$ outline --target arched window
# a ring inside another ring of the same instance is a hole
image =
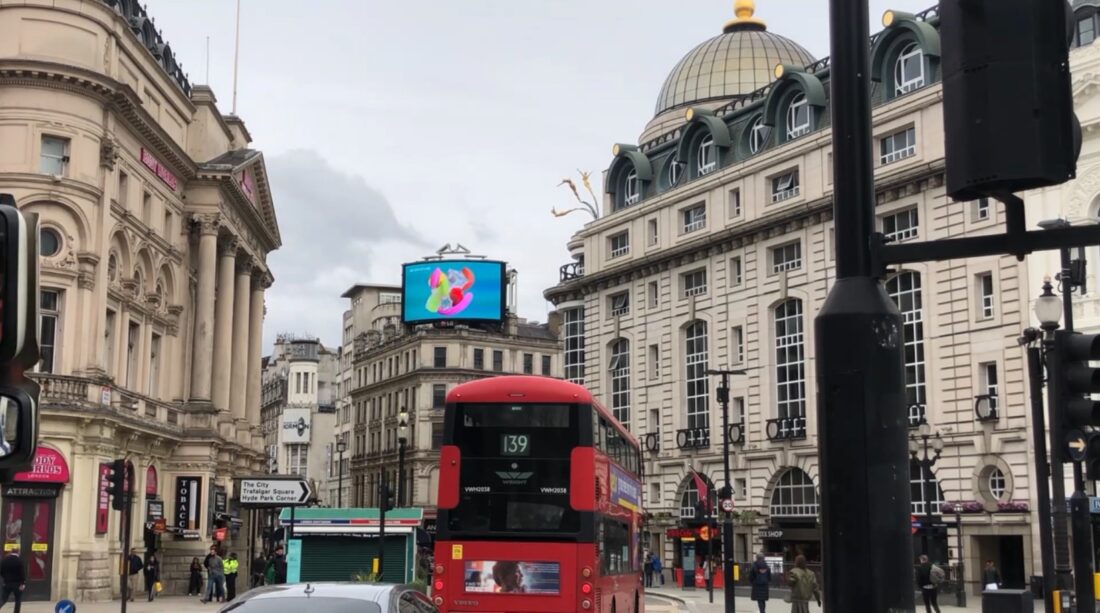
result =
[[[614,416],[621,424],[628,425],[630,416],[630,373],[629,342],[624,339],[618,339],[612,343],[609,370],[611,376],[612,392],[612,408]]]
[[[808,474],[798,468],[791,468],[782,475],[776,485],[771,498],[770,513],[771,517],[817,517],[820,510],[819,500],[815,486]]]
[[[911,460],[910,464],[911,482],[911,510],[913,514],[919,516],[939,513],[945,501],[943,492],[935,476],[931,470]]]
[[[708,353],[707,326],[705,322],[695,321],[685,329],[686,394],[687,406],[687,428],[709,429],[708,394],[708,382],[706,372],[708,365]]]
[[[770,127],[764,124],[763,117],[757,117],[751,125],[749,133],[749,145],[750,153],[754,155],[758,153],[765,148],[770,134]]]
[[[906,390],[910,424],[916,426],[924,420],[924,406],[926,401],[922,295],[921,277],[919,273],[906,271],[891,278],[886,285],[887,291],[898,307],[902,315]],[[920,405],[919,409],[914,407]]]
[[[635,204],[640,201],[641,195],[640,184],[638,180],[637,171],[632,169],[625,178],[624,203],[627,206]]]
[[[702,176],[708,174],[717,169],[717,153],[712,135],[706,135],[700,142],[697,153],[697,175]]]
[[[805,363],[804,336],[801,300],[791,299],[779,305],[775,310],[775,339],[776,353],[778,418],[805,418]]]
[[[695,509],[696,505],[700,500],[698,489],[693,477],[689,474],[680,502],[680,517],[683,519],[694,519],[696,514]],[[708,489],[708,500],[712,515],[715,514],[713,510],[717,501],[717,497],[715,488],[706,475],[700,474],[700,475]]]
[[[925,74],[923,50],[916,42],[911,42],[905,46],[899,56],[895,65],[895,95],[901,95],[925,86]]]
[[[670,186],[675,186],[679,183],[683,173],[684,165],[678,156],[674,156],[669,163],[668,172],[668,180]]]
[[[800,93],[792,99],[787,111],[786,126],[787,139],[792,140],[800,136],[810,132],[812,128],[811,123],[811,113],[809,105],[805,95]]]

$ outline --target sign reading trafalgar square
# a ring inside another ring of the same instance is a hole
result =
[[[295,506],[306,504],[312,496],[312,492],[306,480],[294,478],[246,478],[240,480],[240,502],[242,506],[263,507],[272,507]]]

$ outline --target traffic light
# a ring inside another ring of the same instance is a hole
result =
[[[1051,392],[1055,399],[1061,420],[1063,444],[1057,445],[1062,451],[1062,461],[1086,461],[1090,479],[1100,479],[1100,429],[1100,402],[1091,398],[1092,393],[1100,393],[1100,369],[1089,365],[1089,361],[1100,360],[1100,334],[1082,334],[1060,330],[1055,333],[1054,347],[1049,357],[1051,372]]]
[[[125,459],[115,459],[110,466],[110,472],[108,476],[109,485],[108,492],[112,499],[112,508],[120,511],[124,509],[128,501],[128,494],[127,463]]]
[[[381,487],[380,505],[384,511],[388,511],[394,509],[394,492],[393,488],[384,483]]]
[[[970,200],[999,193],[1014,192],[1063,183],[1074,178],[1081,145],[1081,127],[1074,114],[1068,56],[1069,41],[1073,28],[1073,12],[1065,0],[940,0],[940,36],[942,47],[934,55],[942,61],[947,195],[957,200]]]

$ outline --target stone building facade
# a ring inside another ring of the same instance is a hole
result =
[[[828,58],[817,60],[793,41],[769,32],[750,1],[742,0],[721,34],[691,50],[668,76],[653,117],[637,144],[617,144],[605,173],[604,215],[577,232],[567,244],[574,260],[561,268],[560,283],[545,293],[562,315],[565,377],[585,384],[640,438],[645,459],[648,545],[676,567],[691,568],[695,562],[694,543],[678,538],[678,528],[693,521],[698,492],[689,470],[697,470],[712,487],[722,485],[722,437],[731,441],[736,524],[734,558],[743,562],[759,551],[791,561],[800,552],[813,562],[821,559],[813,321],[835,279]],[[1008,584],[1023,587],[1037,562],[1023,353],[1015,341],[1029,320],[1030,298],[1026,266],[1007,256],[905,266],[883,280],[904,318],[907,402],[914,441],[923,422],[942,438],[944,451],[930,471],[911,466],[913,513],[921,524],[913,546],[954,569],[963,560],[968,588],[978,587],[981,560],[997,559]],[[999,232],[1003,212],[995,201],[952,202],[945,196],[942,103],[937,10],[914,14],[890,13],[883,31],[871,37],[877,228],[894,241],[923,241]],[[743,368],[748,374],[731,378],[731,427],[724,433],[709,368]]]
[[[20,2],[0,1],[0,160],[0,183],[26,211],[38,213],[42,222],[41,301],[43,358],[35,376],[42,385],[40,455],[51,476],[33,474],[4,489],[2,513],[7,550],[18,546],[32,560],[27,596],[33,599],[105,600],[120,589],[113,571],[120,548],[119,512],[111,511],[104,495],[103,464],[127,456],[134,467],[133,547],[161,550],[168,593],[185,593],[189,560],[209,548],[215,521],[228,526],[229,545],[244,552],[247,532],[235,503],[233,477],[261,470],[264,458],[260,428],[260,358],[265,289],[273,282],[265,257],[281,243],[262,153],[248,147],[252,139],[241,118],[220,113],[210,88],[192,85],[143,8],[131,0]],[[144,529],[163,516],[166,530],[158,535]]]
[[[382,471],[396,493],[398,484],[399,414],[405,408],[408,417],[403,506],[423,507],[428,532],[434,532],[435,508],[438,485],[438,450],[441,445],[445,396],[449,389],[466,381],[503,374],[531,374],[561,378],[562,370],[556,316],[547,324],[530,323],[509,312],[499,328],[456,325],[452,327],[402,326],[400,316],[401,298],[400,289],[384,286],[357,286],[345,294],[352,302],[352,312],[358,307],[368,314],[368,327],[355,338],[353,360],[349,380],[353,428],[349,445],[351,465],[351,506],[378,507]]]

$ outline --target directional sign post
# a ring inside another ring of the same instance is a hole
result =
[[[1085,459],[1085,453],[1087,446],[1087,440],[1085,434],[1079,430],[1070,430],[1066,435],[1066,444],[1067,452],[1074,462],[1079,462]]]
[[[240,504],[245,507],[255,508],[268,507],[284,507],[305,506],[312,497],[313,493],[306,480],[297,478],[256,477],[240,479]]]

